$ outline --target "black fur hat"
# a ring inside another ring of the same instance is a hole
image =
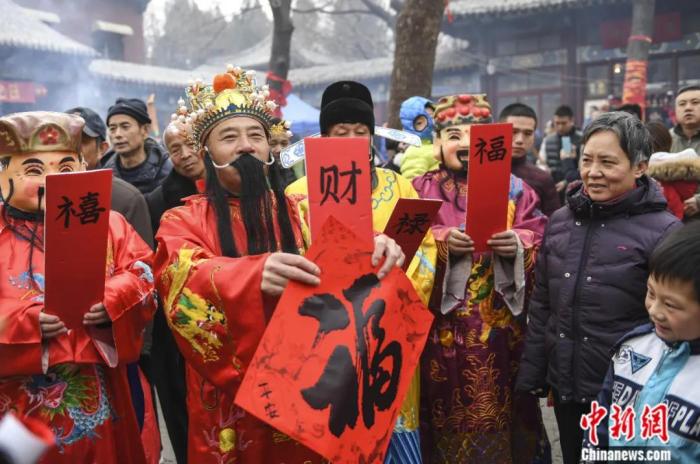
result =
[[[352,81],[339,81],[328,86],[325,90],[322,97],[321,108],[319,119],[321,133],[326,135],[331,126],[341,123],[361,123],[367,125],[371,134],[374,134],[374,129],[375,123],[371,93],[367,87],[360,83]]]

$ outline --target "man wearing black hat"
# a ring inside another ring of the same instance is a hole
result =
[[[322,137],[366,137],[370,139],[370,148],[374,133],[375,121],[371,94],[367,87],[360,83],[351,81],[341,81],[329,85],[323,93],[319,123]],[[399,174],[391,170],[374,166],[374,152],[372,148],[369,153],[372,175],[372,192],[373,226],[375,231],[382,232],[387,224],[396,204],[400,198],[420,198],[410,182]],[[403,404],[391,441],[385,462],[401,462],[400,450],[410,448],[415,456],[420,456],[418,424],[419,377],[416,373]],[[413,258],[406,273],[423,302],[427,305],[435,278],[434,267],[437,257],[437,248],[432,233],[428,232],[414,258],[407,255],[406,260]],[[296,201],[302,217],[308,221],[309,215],[307,195],[308,190],[306,176],[287,186],[285,193]]]
[[[118,177],[113,176],[112,188],[111,209],[122,214],[147,244],[153,247],[153,235],[150,225],[150,214],[144,197],[136,188]],[[82,107],[75,107],[64,112],[71,114],[77,114],[85,120],[85,125],[83,129],[81,144],[81,153],[89,171],[100,168],[100,159],[110,146],[106,141],[106,126],[98,114],[90,108]]]
[[[112,149],[105,155],[106,161],[102,162],[105,168],[111,168],[116,176],[131,184],[144,194],[151,192],[165,179],[172,169],[172,164],[166,151],[153,139],[148,136],[151,121],[147,111],[146,105],[142,100],[136,99],[118,98],[113,106],[109,108],[107,118],[108,132]]]

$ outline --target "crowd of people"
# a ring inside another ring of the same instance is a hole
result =
[[[387,141],[390,156],[383,161],[373,147],[370,154],[374,263],[379,280],[407,260],[406,275],[434,320],[420,362],[402,405],[385,458],[386,463],[551,463],[553,453],[541,416],[542,397],[553,406],[565,464],[579,463],[583,450],[610,446],[671,447],[675,463],[700,461],[700,395],[692,383],[700,371],[700,149],[700,87],[686,87],[676,93],[676,127],[644,122],[626,110],[602,113],[579,131],[571,107],[561,106],[553,115],[553,132],[535,146],[539,115],[524,103],[508,103],[497,116],[484,94],[459,94],[432,101],[419,95],[403,102],[400,113],[403,130],[421,138],[420,147]],[[103,120],[92,110],[81,106],[62,113],[37,111],[0,116],[0,353],[0,416],[52,437],[41,463],[159,463],[161,446],[154,404],[157,395],[177,463],[323,463],[325,459],[234,405],[234,398],[279,299],[290,281],[318,286],[322,270],[303,255],[310,244],[308,184],[301,165],[283,169],[278,158],[291,141],[290,122],[275,117],[269,90],[246,71],[231,65],[208,84],[193,82],[158,141],[150,106],[137,98],[118,98]],[[111,168],[113,178],[104,300],[83,309],[85,331],[71,334],[58,316],[44,313],[44,181],[48,174]],[[465,226],[472,125],[497,122],[513,124],[512,160],[506,229],[490,237],[487,252],[478,251]],[[320,105],[321,137],[361,137],[376,143],[374,106],[370,91],[361,83],[341,80],[325,88]],[[668,404],[668,437],[635,437],[627,443],[608,431],[608,417],[601,421],[598,439],[591,442],[584,419],[598,405],[608,408],[631,406],[638,418],[655,405]],[[397,243],[382,233],[399,198],[437,199],[443,204],[414,257],[405,255]],[[30,440],[6,441],[0,422],[0,462],[31,462]]]

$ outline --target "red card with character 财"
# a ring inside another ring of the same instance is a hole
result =
[[[308,138],[304,139],[308,193],[311,242],[314,243],[328,217],[333,216],[351,230],[367,248],[372,248],[373,236],[371,196],[371,177],[369,161],[369,140],[365,138],[323,138]]]
[[[382,281],[376,278],[377,267],[371,266],[371,252],[358,247],[356,236],[331,216],[306,256],[321,268],[321,285],[313,287],[291,281],[281,298],[236,396],[236,404],[275,428],[335,463],[382,462],[403,400],[414,374],[433,319],[401,269],[395,267]]]

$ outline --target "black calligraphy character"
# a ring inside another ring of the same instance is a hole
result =
[[[267,403],[264,407],[265,410],[267,415],[270,419],[277,418],[279,417],[279,415],[274,405],[275,404]]]
[[[399,220],[398,226],[396,230],[396,234],[402,233],[413,234],[417,232],[421,234],[426,234],[428,224],[428,215],[425,213],[419,213],[414,216],[411,216],[406,212]]]
[[[65,196],[62,196],[64,203],[58,206],[60,210],[59,214],[56,218],[57,220],[63,217],[64,224],[64,228],[68,228],[70,224],[70,218],[71,214],[75,215],[75,211],[72,209],[73,201],[69,198]]]
[[[487,157],[490,162],[496,161],[500,161],[504,159],[507,152],[504,142],[504,136],[497,136],[497,137],[490,139],[490,148],[487,154]]]
[[[263,390],[260,396],[266,398],[267,402],[264,407],[264,409],[269,418],[275,418],[279,417],[278,413],[274,404],[274,403],[270,402],[270,396],[272,392],[268,387],[268,383],[264,382],[258,385]]]
[[[341,198],[345,198],[350,191],[351,193],[350,197],[347,201],[351,204],[355,204],[357,199],[356,197],[357,191],[356,184],[357,184],[356,180],[358,175],[362,173],[361,169],[357,168],[355,161],[352,161],[352,166],[350,170],[340,173],[341,177],[349,176],[350,178],[348,181],[347,187],[341,196]]]
[[[262,383],[258,385],[263,389],[263,392],[261,393],[261,397],[264,397],[268,399],[269,401],[269,397],[271,394],[272,393],[267,386],[269,384],[265,383]]]
[[[475,154],[474,156],[479,158],[479,164],[483,164],[484,153],[487,146],[487,142],[483,139],[479,138],[476,145],[476,149]]]
[[[380,324],[385,311],[385,300],[378,299],[372,302],[367,312],[363,314],[363,306],[371,291],[381,284],[375,274],[367,274],[355,280],[349,288],[343,291],[345,298],[351,302],[354,316],[356,344],[355,348],[359,366],[353,366],[350,348],[342,344],[335,347],[317,383],[301,392],[304,399],[314,409],[323,410],[330,406],[329,429],[338,438],[347,427],[354,428],[358,419],[361,402],[363,423],[368,429],[374,425],[376,407],[380,412],[390,407],[396,399],[402,363],[401,344],[394,340],[383,347],[386,335]],[[349,325],[347,310],[338,299],[330,294],[312,296],[304,301],[299,309],[300,314],[316,318],[320,324],[314,345],[323,334],[343,329]],[[370,353],[370,336],[376,340],[374,353]],[[391,371],[386,370],[386,360],[391,360]],[[362,398],[360,399],[360,381],[362,388]]]
[[[357,167],[355,161],[352,161],[352,166],[348,171],[339,172],[338,168],[336,165],[327,167],[322,165],[320,173],[320,189],[322,196],[320,203],[322,205],[331,197],[337,204],[345,197],[350,204],[355,204],[357,199],[356,177],[363,172]],[[346,188],[339,197],[338,194],[338,185],[341,177],[349,177]]]
[[[340,203],[337,194],[339,177],[338,166],[332,166],[328,167],[322,166],[320,173],[321,187],[320,191],[323,196],[320,203],[322,206],[330,195],[336,203]]]
[[[72,213],[79,218],[82,225],[89,223],[93,223],[94,224],[98,222],[100,213],[107,211],[104,207],[100,207],[99,200],[99,193],[93,192],[89,192],[84,196],[80,198],[82,202],[78,205],[81,211],[78,213]]]

